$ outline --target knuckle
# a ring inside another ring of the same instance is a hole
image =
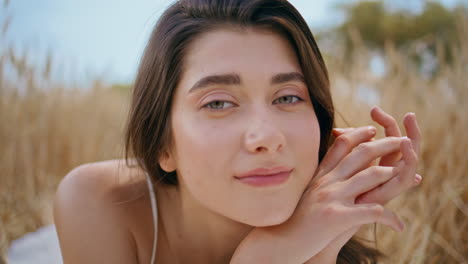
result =
[[[375,220],[379,219],[383,216],[384,212],[384,207],[380,205],[374,205],[371,210],[371,213]]]
[[[380,183],[388,179],[389,177],[387,172],[382,168],[375,166],[374,166],[370,168],[371,173],[371,177],[376,180],[375,181]]]
[[[403,186],[405,185],[405,181],[404,177],[403,177],[400,175],[396,177],[396,181],[398,186]]]
[[[376,166],[370,166],[372,167],[368,168],[368,172],[373,176],[380,177],[378,176],[382,175],[382,171],[380,167]]]
[[[331,200],[332,198],[332,192],[330,190],[326,189],[325,190],[321,190],[317,192],[317,201],[320,202],[326,202]]]
[[[383,184],[390,180],[393,176],[393,174],[391,173],[380,173],[375,175],[378,179],[379,184]],[[377,186],[379,187],[375,187],[378,188],[382,186]]]
[[[336,138],[336,144],[341,147],[348,149],[350,149],[352,147],[352,143],[349,137],[345,135],[340,135],[340,136]]]
[[[402,137],[388,137],[383,139],[384,140],[386,140],[388,144],[396,147],[397,146],[399,147],[403,139]]]
[[[413,176],[412,174],[410,178],[409,175],[400,175],[396,177],[397,185],[401,187],[400,188],[402,191],[405,190],[413,185],[414,174]]]
[[[368,143],[363,143],[356,147],[356,151],[360,154],[365,156],[369,156],[369,157],[373,155],[373,150],[370,144]]]
[[[326,206],[322,209],[322,214],[325,218],[329,219],[338,215],[339,215],[339,211],[337,207],[330,204]]]
[[[381,178],[384,179],[388,179],[393,177],[398,174],[398,172],[395,168],[389,167],[377,167],[377,171],[376,176]]]

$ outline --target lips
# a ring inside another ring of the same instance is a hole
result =
[[[293,169],[288,167],[280,166],[279,167],[269,168],[258,168],[241,174],[234,177],[239,181],[245,184],[256,187],[265,187],[272,186],[281,185],[286,182],[287,182]]]
[[[242,178],[253,177],[262,177],[271,176],[279,174],[291,172],[292,170],[293,169],[285,166],[276,166],[278,167],[268,168],[258,168],[241,174],[237,176],[234,177],[240,179]]]

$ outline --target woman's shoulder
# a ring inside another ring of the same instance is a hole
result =
[[[84,164],[75,168],[68,173],[61,182],[58,189],[58,194],[61,189],[67,189],[66,194],[78,192],[82,194],[91,195],[104,202],[115,203],[119,203],[130,202],[140,197],[147,192],[147,188],[145,176],[145,172],[134,164],[127,164],[125,160],[109,160]]]
[[[147,225],[151,211],[144,171],[136,167],[129,166],[122,160],[112,160],[81,165],[69,172],[60,183],[54,201],[54,218],[58,233],[63,256],[67,263],[92,263],[96,262],[109,263],[134,263],[139,259],[140,243],[134,234],[134,228],[139,225]]]

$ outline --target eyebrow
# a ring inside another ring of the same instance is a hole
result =
[[[210,75],[202,78],[193,85],[189,92],[190,93],[214,85],[241,85],[241,79],[239,75],[234,73],[229,73],[231,74]],[[273,85],[280,84],[293,81],[297,81],[301,82],[305,84],[305,80],[303,74],[296,72],[288,72],[286,73],[279,73],[272,76],[270,83]]]

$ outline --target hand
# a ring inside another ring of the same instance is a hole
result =
[[[367,203],[377,203],[384,205],[391,200],[403,192],[419,184],[422,178],[419,174],[401,174],[382,185],[367,192],[357,198],[356,203],[360,204]],[[359,227],[354,227],[335,238],[326,248],[307,262],[308,264],[317,263],[326,263],[331,262],[335,263],[338,254],[341,249],[359,229]],[[400,137],[401,133],[395,119],[378,107],[374,107],[371,111],[371,115],[372,119],[384,127],[386,137]],[[405,114],[404,121],[403,121],[407,135],[410,139],[413,146],[411,155],[419,156],[419,149],[421,138],[420,131],[414,114]],[[340,131],[334,129],[334,133],[337,138],[336,142],[329,152],[336,151],[343,153],[349,152],[357,145],[352,144],[337,146],[341,142],[351,142],[350,138],[354,138],[356,133],[360,133],[360,129],[349,128]],[[401,158],[401,152],[395,152],[382,157],[379,162],[379,166],[392,166],[401,167],[404,162]],[[415,171],[417,164],[417,158],[415,163],[412,166]],[[344,138],[338,141],[338,137]]]
[[[357,128],[337,141],[331,148],[320,165],[315,176],[307,187],[294,213],[285,223],[273,227],[256,228],[242,241],[233,257],[233,263],[253,262],[258,261],[269,263],[304,263],[323,249],[332,241],[340,235],[364,224],[379,223],[386,225],[397,231],[401,231],[403,227],[401,222],[396,215],[378,203],[359,204],[355,202],[360,196],[397,177],[407,179],[410,174],[414,176],[416,158],[412,151],[410,139],[400,137],[388,137],[378,140],[368,142],[375,134],[375,128]],[[401,165],[397,167],[387,166],[374,166],[368,167],[369,163],[380,157],[386,157],[400,150],[403,155]]]

